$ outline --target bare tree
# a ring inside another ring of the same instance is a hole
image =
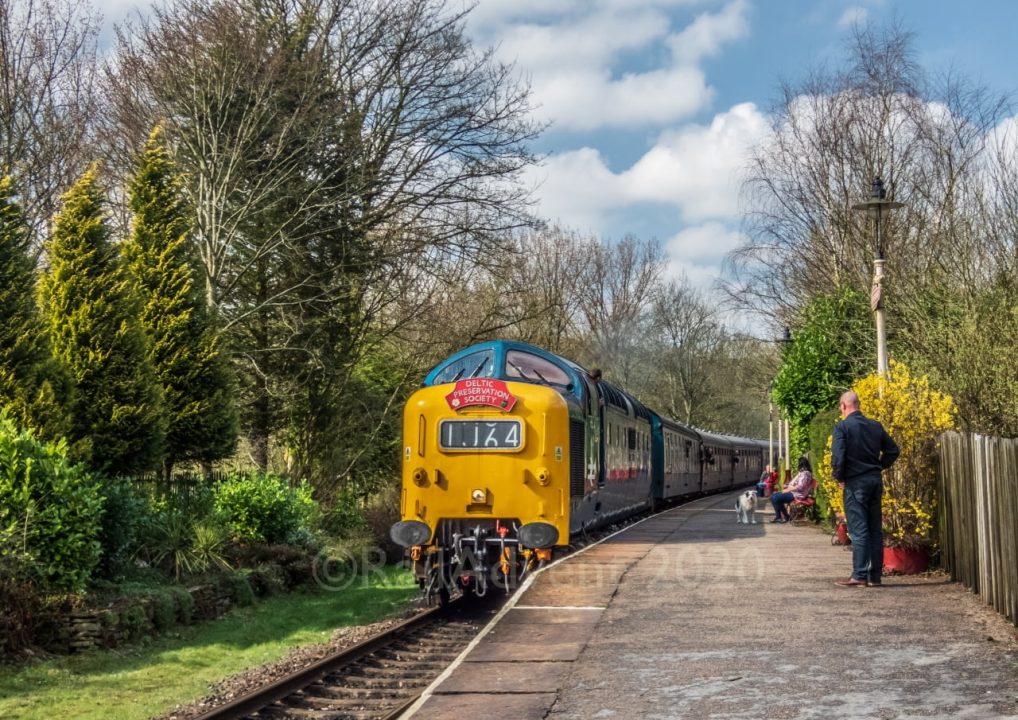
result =
[[[268,438],[282,425],[295,426],[299,435],[327,437],[350,372],[372,339],[384,338],[411,319],[400,312],[415,306],[389,291],[461,262],[480,263],[503,247],[506,231],[531,223],[518,173],[532,160],[526,145],[539,129],[528,122],[528,89],[516,81],[512,70],[471,47],[463,32],[464,13],[448,12],[438,0],[270,0],[262,2],[184,0],[157,12],[152,20],[120,33],[119,63],[108,74],[118,120],[111,135],[128,147],[155,121],[166,122],[187,173],[209,296],[234,341],[251,404],[257,463],[266,464]]]
[[[90,155],[93,125],[96,114],[95,90],[98,19],[87,7],[67,0],[0,0],[0,169],[14,176],[37,249],[62,196],[93,159]]]
[[[710,423],[705,416],[705,409],[716,403],[715,387],[713,383],[721,350],[728,337],[716,314],[703,297],[686,283],[673,281],[660,290],[653,302],[653,325],[659,345],[653,354],[660,409],[672,417],[687,423]]]
[[[968,193],[981,191],[978,175],[989,131],[1001,120],[1007,102],[950,75],[934,83],[914,61],[911,34],[895,26],[883,32],[864,26],[851,34],[847,68],[834,72],[816,71],[798,86],[783,85],[781,100],[774,113],[773,137],[754,154],[745,188],[750,241],[728,259],[737,279],[726,286],[730,296],[740,307],[751,307],[786,320],[812,296],[843,284],[867,290],[875,251],[873,221],[850,206],[865,198],[873,177],[882,176],[894,199],[905,203],[905,208],[885,218],[883,248],[895,293],[907,294],[935,269],[974,269],[972,246],[963,230],[971,221]]]
[[[934,77],[915,62],[911,34],[895,26],[882,30],[860,27],[850,37],[847,62],[842,70],[816,71],[796,86],[784,85],[770,141],[755,153],[744,189],[749,208],[748,243],[729,258],[736,279],[726,287],[737,306],[761,310],[782,325],[795,325],[810,299],[843,285],[868,294],[875,235],[872,219],[850,207],[863,198],[874,175],[885,179],[891,198],[905,204],[884,220],[882,254],[887,258],[886,302],[890,353],[929,374],[940,387],[954,395],[965,421],[984,432],[1011,432],[1018,424],[1018,400],[1015,367],[998,348],[1018,341],[1008,308],[1018,303],[1015,285],[1018,183],[1011,99],[976,85],[953,71]]]
[[[655,241],[645,241],[632,236],[627,236],[616,244],[589,242],[583,247],[589,257],[578,287],[580,311],[588,344],[584,356],[625,385],[635,379],[632,372],[636,360],[633,350],[644,333],[650,303],[663,271],[663,257],[660,244]]]

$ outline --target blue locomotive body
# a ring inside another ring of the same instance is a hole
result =
[[[392,527],[392,539],[407,548],[422,587],[430,592],[453,579],[465,587],[486,588],[491,580],[507,587],[576,534],[637,514],[659,503],[756,483],[766,461],[766,442],[704,432],[660,415],[629,393],[567,359],[525,343],[488,340],[455,353],[428,373],[421,389],[410,398],[404,412],[404,456],[401,521]],[[464,571],[462,559],[469,545],[472,567]],[[489,578],[496,571],[505,577]]]

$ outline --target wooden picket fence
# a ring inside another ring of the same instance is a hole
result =
[[[965,585],[1000,613],[1018,626],[1018,439],[1006,439],[954,432],[940,436],[939,477],[941,494],[940,513],[940,533],[943,565],[953,579]]]

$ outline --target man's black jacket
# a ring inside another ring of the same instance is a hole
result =
[[[882,470],[890,467],[899,456],[900,449],[878,421],[865,417],[859,410],[851,413],[835,425],[832,435],[832,473],[835,480],[839,482],[850,483],[855,479],[869,476],[879,478]]]

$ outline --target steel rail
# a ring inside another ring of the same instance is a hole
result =
[[[351,663],[387,646],[402,635],[433,622],[447,610],[448,606],[432,608],[422,612],[409,619],[355,645],[327,656],[306,667],[258,688],[227,703],[213,708],[198,716],[195,720],[236,720],[253,714],[303,689],[339,667]]]

